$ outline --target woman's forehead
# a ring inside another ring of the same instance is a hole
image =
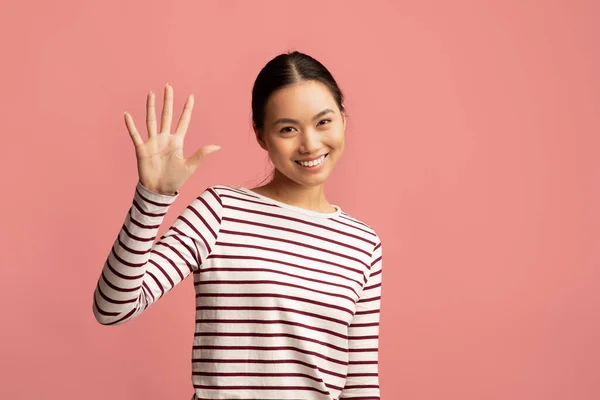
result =
[[[334,108],[335,104],[335,100],[326,86],[318,82],[311,81],[295,84],[278,90],[271,95],[267,104],[267,113],[276,118],[282,117],[299,118],[303,119],[306,118],[310,119],[317,113],[326,108]]]

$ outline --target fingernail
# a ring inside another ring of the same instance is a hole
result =
[[[169,86],[169,85],[168,81],[165,85],[165,87]]]

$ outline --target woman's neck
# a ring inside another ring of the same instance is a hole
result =
[[[272,181],[262,186],[251,189],[262,195],[266,196],[283,203],[313,211],[322,212],[335,212],[336,210],[326,199],[324,188],[324,184],[312,186],[301,185],[285,177],[279,177],[277,171]]]

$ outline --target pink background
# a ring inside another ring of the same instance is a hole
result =
[[[385,253],[380,345],[382,400],[600,399],[600,91],[600,3],[596,1],[297,1],[67,1],[9,2],[0,11],[2,55],[2,210],[0,286],[2,323],[0,399],[190,399],[190,359],[194,320],[193,287],[189,279],[139,318],[121,327],[101,327],[92,315],[92,294],[101,269],[131,203],[137,176],[134,150],[123,121],[123,111],[130,111],[144,136],[145,95],[150,89],[160,94],[166,81],[174,86],[176,119],[189,92],[197,96],[185,150],[187,156],[204,143],[222,146],[185,185],[166,218],[160,234],[204,187],[214,184],[254,187],[266,176],[268,164],[250,129],[250,93],[255,76],[268,60],[287,49],[311,53],[331,70],[345,94],[349,115],[345,154],[326,186],[329,200],[374,227],[382,238]]]

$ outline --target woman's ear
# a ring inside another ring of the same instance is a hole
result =
[[[262,136],[263,136],[260,130],[259,131],[254,123],[253,124],[253,128],[255,135],[256,139],[258,143],[262,149],[267,150],[266,144]]]

